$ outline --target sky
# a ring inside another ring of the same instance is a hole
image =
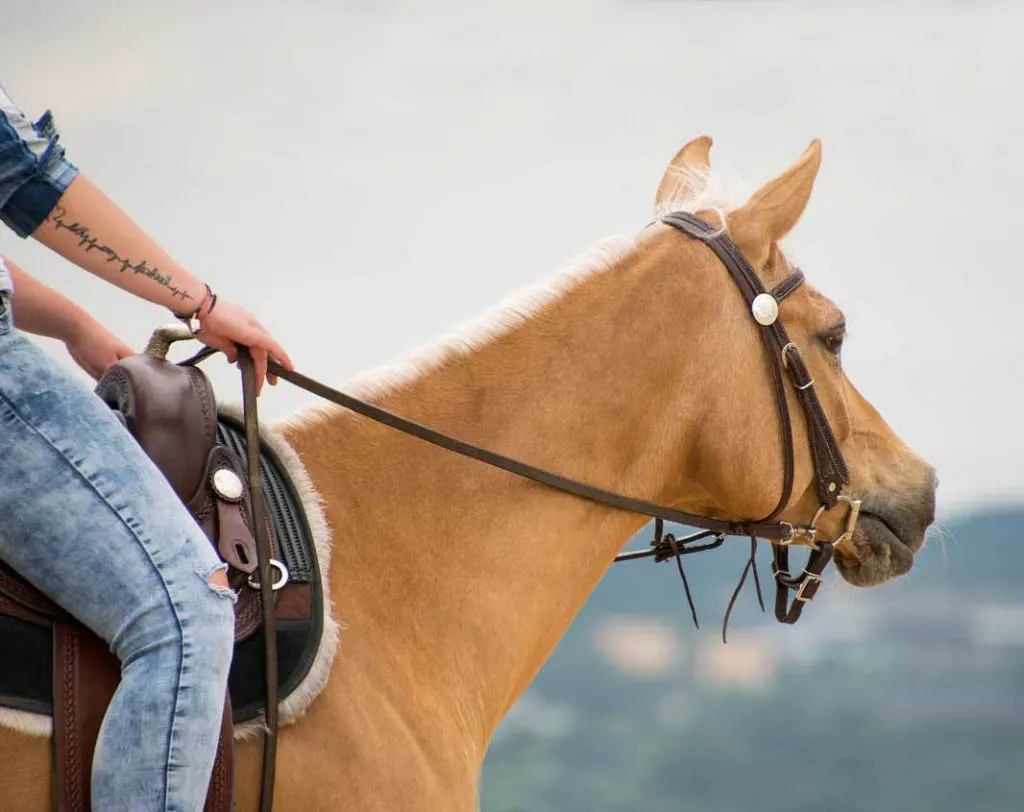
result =
[[[55,0],[47,4],[12,3],[0,13],[0,85],[32,116],[52,107],[70,157],[192,271],[258,314],[306,373],[336,383],[434,339],[515,291],[546,276],[604,235],[635,232],[647,222],[664,166],[681,144],[700,133],[714,136],[713,165],[753,189],[787,167],[816,136],[823,140],[824,162],[809,209],[788,243],[810,279],[844,308],[852,332],[843,352],[847,373],[906,441],[939,468],[939,514],[948,515],[986,503],[1024,500],[1020,308],[1024,302],[1020,148],[1024,5],[1012,2],[708,2],[660,0],[520,0],[516,3],[377,0],[269,0],[143,3],[112,0]],[[0,235],[0,250],[72,297],[137,347],[164,318],[160,312],[6,232]],[[283,385],[262,399],[263,416],[282,417],[310,402],[310,396]],[[222,399],[235,399],[235,371],[208,366]],[[71,364],[57,344],[47,349]]]

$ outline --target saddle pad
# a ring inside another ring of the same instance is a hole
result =
[[[280,724],[288,724],[303,714],[325,686],[337,645],[338,630],[330,610],[329,586],[321,576],[321,566],[329,572],[330,538],[318,496],[299,458],[282,437],[263,425],[261,429],[261,467],[262,489],[277,548],[277,556],[288,569],[289,585],[281,593],[277,626],[279,666]],[[9,726],[36,735],[51,735],[53,634],[49,625],[0,612],[0,726]],[[256,730],[264,709],[264,639],[262,628],[236,643],[229,684],[237,738]],[[218,420],[218,442],[237,453],[244,465],[246,457],[245,429],[238,409],[222,408]]]
[[[320,573],[311,533],[296,493],[278,457],[265,443],[261,441],[260,460],[261,483],[267,514],[270,519],[278,557],[288,570],[288,584],[280,594],[278,606],[277,635],[279,677],[278,683],[279,696],[286,699],[309,672],[323,633],[324,604]],[[264,709],[265,642],[261,626],[253,635],[236,643],[229,680],[229,692],[232,700],[233,720],[236,725],[256,719]],[[244,423],[221,413],[218,423],[218,442],[228,447],[247,465],[247,446],[244,435]],[[287,599],[291,605],[298,604],[290,613],[284,604]],[[297,601],[288,593],[300,592]]]

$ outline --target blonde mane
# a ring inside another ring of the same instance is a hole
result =
[[[552,304],[591,278],[608,271],[627,258],[636,248],[635,238],[617,235],[603,239],[580,254],[552,275],[509,295],[506,299],[446,334],[402,356],[355,375],[342,385],[344,391],[358,397],[372,399],[386,395],[444,365],[452,359],[466,355],[492,342],[540,314]],[[672,211],[716,211],[724,227],[726,214],[738,207],[745,198],[737,180],[706,168],[669,167],[669,172],[679,179],[668,202],[654,208],[655,220]],[[320,421],[336,413],[340,407],[318,402],[285,419],[284,423],[293,426]]]

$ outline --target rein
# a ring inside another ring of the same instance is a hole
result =
[[[649,548],[617,554],[615,562],[653,557],[657,563],[675,557],[695,625],[699,625],[681,557],[719,547],[727,536],[749,537],[752,551],[727,607],[723,625],[723,642],[732,608],[751,570],[761,610],[765,610],[755,561],[757,537],[773,541],[772,571],[776,585],[775,616],[779,622],[793,624],[799,619],[804,605],[814,598],[835,548],[852,537],[861,502],[841,493],[849,483],[848,469],[814,387],[814,381],[799,351],[778,319],[779,303],[805,281],[798,269],[769,293],[741,251],[726,235],[695,215],[677,211],[662,218],[661,222],[709,246],[729,272],[742,293],[756,323],[770,363],[771,378],[782,430],[784,471],[782,492],[775,508],[764,518],[731,522],[690,513],[610,491],[563,476],[452,437],[340,391],[269,360],[267,371],[306,391],[384,425],[434,445],[572,495],[655,519],[655,535]],[[265,626],[267,711],[260,808],[265,812],[272,808],[277,740],[277,656],[269,540],[260,482],[258,423],[253,362],[247,348],[239,347],[249,471],[259,564],[261,600]],[[806,420],[819,507],[807,525],[775,520],[790,502],[794,480],[794,442],[784,371],[789,377]],[[849,505],[844,531],[830,541],[816,539],[818,519],[842,500]],[[812,547],[802,573],[789,572],[788,546],[801,537]],[[665,520],[703,529],[680,539],[663,532]],[[145,352],[166,354],[168,338],[158,332]],[[193,366],[218,351],[207,346],[181,364]],[[790,605],[789,590],[797,591]]]
[[[729,272],[749,305],[769,359],[772,383],[782,430],[784,472],[782,492],[774,510],[759,520],[730,521],[698,515],[606,490],[529,464],[447,435],[340,391],[269,360],[268,371],[306,391],[384,425],[434,445],[578,497],[656,519],[655,536],[649,548],[624,552],[615,557],[618,563],[652,556],[657,563],[675,557],[695,621],[696,617],[680,556],[717,548],[728,535],[752,539],[752,554],[742,575],[753,569],[760,601],[760,589],[753,557],[753,544],[758,537],[773,542],[773,574],[776,585],[775,616],[779,622],[793,624],[799,619],[804,604],[814,598],[835,548],[851,538],[861,503],[841,493],[849,481],[848,469],[814,387],[814,382],[799,350],[778,319],[778,303],[804,283],[804,275],[797,270],[769,293],[737,246],[726,235],[695,215],[679,211],[662,217],[661,222],[708,245]],[[784,370],[792,384],[805,416],[820,508],[806,525],[776,520],[791,500],[794,475],[794,447],[791,416],[786,395]],[[842,500],[850,507],[844,531],[830,541],[817,539],[817,520]],[[789,572],[788,546],[802,538],[812,549],[802,573]],[[665,520],[702,529],[698,532],[681,538],[662,532]],[[217,352],[208,346],[182,364],[195,364]],[[790,605],[789,590],[797,591]],[[697,544],[711,537],[714,541]]]
[[[278,740],[278,662],[276,620],[276,597],[274,593],[274,579],[271,568],[272,554],[268,532],[269,525],[261,484],[256,379],[254,364],[250,351],[244,347],[237,347],[242,382],[244,427],[246,437],[247,469],[253,516],[254,535],[256,544],[260,599],[263,623],[265,666],[265,695],[266,701],[260,795],[260,812],[272,812],[276,771],[276,759]]]

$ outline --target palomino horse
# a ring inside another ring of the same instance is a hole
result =
[[[276,790],[278,810],[454,811],[478,808],[478,777],[490,738],[507,711],[530,683],[624,543],[644,525],[646,518],[579,499],[457,456],[333,407],[319,407],[279,426],[301,458],[323,500],[335,541],[329,573],[344,637],[326,688],[305,717],[281,731]],[[704,244],[657,223],[633,238],[608,241],[585,254],[553,281],[391,375],[362,384],[362,393],[384,407],[444,432],[602,487],[701,514],[734,520],[764,516],[774,507],[783,470],[775,401],[756,323],[721,263]],[[838,571],[852,584],[868,587],[907,571],[934,515],[935,472],[903,444],[847,378],[839,361],[845,323],[840,309],[807,284],[783,301],[780,317],[807,364],[850,471],[849,489],[865,505],[851,540],[836,551]],[[670,164],[655,199],[658,213],[685,210],[722,223],[769,289],[793,272],[778,243],[798,221],[808,201],[821,159],[817,142],[789,169],[738,207],[716,197],[708,160],[710,138],[687,143]],[[44,812],[50,808],[50,752],[46,740],[0,729],[0,789],[6,810]],[[796,454],[794,497],[780,518],[805,524],[818,507],[806,430],[789,385]],[[243,812],[257,808],[260,744],[242,740],[237,751],[236,807]],[[842,507],[826,512],[818,523],[823,534],[840,535],[847,513]]]

